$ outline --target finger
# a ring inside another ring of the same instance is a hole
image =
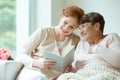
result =
[[[48,64],[56,64],[56,61],[52,60],[46,60],[45,63]]]
[[[52,64],[48,64],[44,65],[45,68],[49,69],[55,65]]]
[[[53,66],[57,63],[54,61],[45,61],[44,63],[44,67],[48,68]]]
[[[65,73],[71,72],[70,71],[69,72],[66,68]]]

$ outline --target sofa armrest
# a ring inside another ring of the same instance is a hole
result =
[[[0,60],[0,80],[16,80],[16,78],[21,69],[22,69],[23,65],[23,64],[20,63],[12,60],[8,60],[4,61]]]

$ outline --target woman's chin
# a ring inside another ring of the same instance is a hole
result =
[[[86,37],[82,37],[83,40],[87,41],[87,38]]]

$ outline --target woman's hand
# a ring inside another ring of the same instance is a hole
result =
[[[56,64],[57,63],[53,60],[50,60],[46,59],[42,58],[44,59],[39,59],[34,61],[33,64],[33,66],[46,69],[50,68]]]
[[[70,64],[69,63],[65,69],[66,74],[67,73],[72,71],[72,65]]]

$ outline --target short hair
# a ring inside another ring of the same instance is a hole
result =
[[[103,33],[105,21],[103,16],[99,13],[95,12],[89,12],[91,13],[84,14],[81,19],[80,21],[80,25],[81,24],[88,22],[92,23],[93,26],[95,23],[100,23],[100,31]]]
[[[84,14],[84,10],[80,8],[77,6],[71,5],[73,6],[67,6],[66,8],[62,9],[61,14],[59,15],[69,17],[74,17],[78,19],[78,24],[80,20],[80,19]]]

